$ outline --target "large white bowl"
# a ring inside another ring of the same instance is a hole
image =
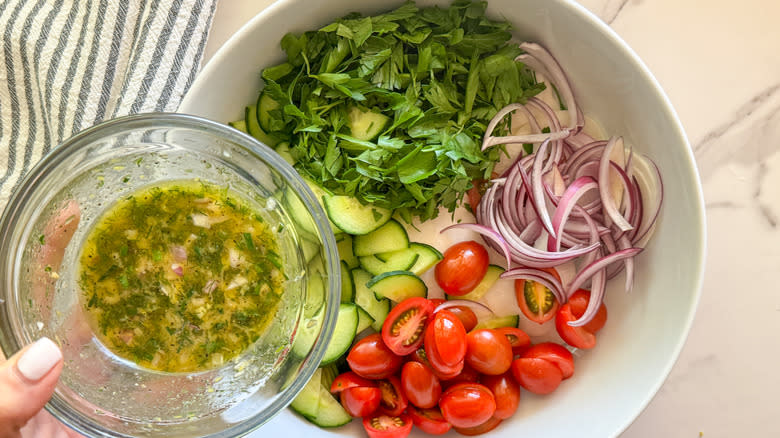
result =
[[[627,296],[614,283],[608,293],[609,323],[599,335],[599,346],[577,358],[575,375],[550,396],[536,397],[524,391],[518,413],[493,432],[493,436],[606,437],[619,435],[646,406],[668,375],[686,339],[696,309],[702,281],[706,236],[702,193],[693,155],[680,122],[659,84],[633,51],[604,23],[571,0],[489,0],[488,14],[512,22],[518,39],[540,42],[553,53],[569,76],[584,111],[601,122],[610,133],[617,133],[656,161],[664,179],[665,201],[656,233],[647,250],[639,256],[634,292]],[[401,2],[392,0],[280,0],[258,15],[229,40],[206,66],[186,96],[180,110],[225,122],[240,118],[245,105],[254,102],[261,85],[259,71],[284,59],[278,43],[284,34],[318,28],[349,12],[375,13],[398,6]],[[299,418],[287,410],[259,431],[264,436],[314,436],[346,433],[364,436],[357,420],[349,427],[331,431],[320,429]]]

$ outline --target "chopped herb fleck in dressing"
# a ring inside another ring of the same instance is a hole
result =
[[[259,338],[268,325],[278,306],[285,278],[273,224],[269,224],[243,200],[222,187],[196,182],[175,182],[146,188],[122,199],[98,220],[86,239],[80,258],[80,282],[84,304],[99,338],[113,352],[146,368],[170,372],[198,371],[217,367],[239,354]]]

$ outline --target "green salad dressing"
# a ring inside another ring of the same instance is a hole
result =
[[[145,188],[122,199],[99,219],[87,236],[80,257],[80,284],[84,306],[98,338],[114,353],[143,367],[168,372],[191,372],[217,367],[239,354],[262,335],[276,311],[285,279],[277,240],[269,223],[246,202],[225,188],[199,182],[179,181]]]

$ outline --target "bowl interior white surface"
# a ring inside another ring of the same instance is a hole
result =
[[[516,39],[540,42],[550,50],[568,74],[584,112],[602,123],[608,132],[624,136],[629,144],[653,158],[661,170],[666,190],[664,204],[656,231],[647,249],[638,257],[634,292],[629,296],[622,291],[622,275],[610,283],[606,301],[610,319],[594,350],[577,356],[575,376],[551,395],[539,398],[524,391],[518,413],[495,430],[492,436],[552,436],[603,437],[618,435],[632,422],[658,390],[671,369],[686,338],[695,312],[702,283],[706,234],[702,192],[692,153],[678,118],[658,83],[632,50],[600,20],[575,3],[563,0],[489,0],[488,14],[494,18],[504,18],[513,24]],[[260,70],[284,59],[278,42],[285,33],[316,29],[349,12],[375,13],[396,7],[401,2],[389,0],[362,2],[347,0],[316,1],[310,0],[280,0],[261,13],[238,32],[217,53],[200,74],[183,101],[179,110],[224,122],[242,118],[244,106],[254,102],[261,87]],[[323,435],[349,433],[364,436],[357,420],[349,427],[331,431],[317,428],[286,410],[261,430],[261,434],[285,433]],[[421,1],[420,5],[450,3]]]

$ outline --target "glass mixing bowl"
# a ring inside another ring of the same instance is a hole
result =
[[[87,436],[206,436],[223,437],[243,435],[257,428],[290,403],[317,368],[333,330],[340,298],[340,269],[335,240],[324,211],[302,178],[272,150],[232,128],[201,118],[178,114],[143,114],[108,121],[76,135],[42,159],[15,190],[0,220],[0,345],[7,357],[44,335],[54,340],[63,350],[65,364],[59,384],[46,409],[69,426]],[[219,368],[192,373],[168,373],[143,368],[112,353],[98,340],[87,321],[78,284],[78,259],[81,247],[95,221],[120,198],[149,185],[172,180],[200,180],[227,187],[255,205],[255,210],[274,223],[287,279],[278,309],[265,333],[245,351]]]

